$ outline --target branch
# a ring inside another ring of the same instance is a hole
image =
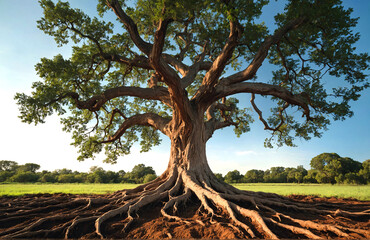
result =
[[[165,40],[166,31],[168,26],[173,20],[171,19],[166,19],[164,20],[160,20],[159,25],[155,34],[154,43],[149,56],[149,61],[155,71],[156,70],[163,78],[163,82],[165,82],[169,87],[175,91],[179,88],[180,79],[176,72],[172,69],[165,63],[161,57]]]
[[[185,56],[185,54],[188,50],[191,44],[195,42],[192,41],[192,34],[188,32],[188,27],[191,22],[193,22],[194,18],[189,18],[191,19],[186,20],[184,24],[185,24],[184,31],[176,34],[174,38],[180,50],[180,51],[177,55],[176,53],[176,58],[182,61],[184,60]],[[177,40],[180,40],[184,42],[185,46],[183,48],[181,45],[179,41]]]
[[[236,126],[237,124],[231,121],[220,121],[213,119],[214,120],[205,122],[206,134],[205,132],[206,140],[209,140],[213,135],[213,134],[216,130],[231,126]]]
[[[109,139],[100,142],[103,143],[108,143],[113,142],[119,139],[125,132],[125,131],[131,127],[136,126],[149,126],[161,131],[164,134],[168,136],[170,135],[168,130],[167,130],[166,126],[170,121],[170,119],[167,119],[153,113],[146,113],[144,114],[138,114],[128,118],[125,120],[113,136],[107,138]]]
[[[234,126],[238,125],[236,123],[232,121],[231,117],[226,115],[225,111],[230,111],[234,110],[234,106],[227,106],[226,104],[222,103],[218,103],[216,102],[209,106],[206,112],[207,120],[209,121],[205,122],[206,134],[206,138],[207,140],[212,137],[213,133],[217,130],[226,127],[230,126]],[[215,112],[218,110],[220,110],[223,121],[216,119]]]
[[[280,121],[279,125],[275,128],[271,128],[265,120],[262,115],[262,113],[258,107],[256,105],[254,101],[255,99],[255,95],[256,94],[252,93],[251,102],[252,106],[259,116],[260,121],[264,124],[264,129],[267,130],[272,130],[273,132],[278,131],[279,131],[280,127],[284,124],[284,119],[282,113],[289,105],[287,102],[284,106],[284,107],[279,109],[279,115]]]
[[[204,98],[209,88],[213,87],[217,82],[223,71],[226,65],[232,56],[234,50],[238,43],[238,39],[239,39],[242,33],[242,27],[238,21],[230,21],[230,32],[228,40],[224,46],[221,52],[213,62],[211,67],[204,77],[201,87],[195,95],[194,98],[199,99]]]
[[[126,120],[128,119],[119,109],[115,108],[112,112],[111,115],[110,120],[108,124],[104,129],[105,132],[110,126],[112,126],[112,124],[116,114],[118,113],[120,116]]]
[[[69,28],[67,24],[67,29],[69,29],[75,32],[81,36],[85,38],[87,38],[93,42],[95,43],[99,50],[100,54],[103,54],[103,51],[101,46],[98,40],[95,38],[89,35],[87,35],[83,33],[79,30],[75,28],[73,22],[67,22],[72,26],[70,27]]]
[[[223,84],[227,84],[236,83],[251,79],[254,77],[257,71],[267,56],[269,50],[272,45],[280,41],[280,39],[284,37],[288,32],[297,28],[306,22],[306,17],[302,17],[297,19],[293,20],[275,31],[274,34],[266,38],[264,42],[261,45],[253,60],[245,70],[239,72],[222,79]]]
[[[189,66],[188,66],[179,60],[175,57],[169,54],[162,53],[162,56],[165,62],[166,62],[176,69],[183,77],[189,69]]]
[[[187,92],[181,87],[180,78],[176,72],[164,61],[162,57],[161,57],[165,40],[166,31],[168,26],[172,21],[172,19],[166,19],[160,21],[156,32],[155,33],[154,43],[152,49],[149,59],[150,63],[156,72],[162,77],[161,80],[168,86],[168,90],[170,94],[171,99],[176,106],[182,118],[187,123],[191,124],[191,116],[189,115],[192,111],[191,110],[191,106],[189,100],[187,96]]]
[[[149,55],[151,51],[152,45],[142,39],[138,31],[137,25],[134,22],[131,17],[128,16],[122,8],[118,1],[119,0],[106,0],[106,3],[108,7],[110,7],[125,26],[130,35],[131,38],[135,44],[141,51],[147,55]]]
[[[59,100],[63,99],[67,97],[74,99],[78,108],[81,109],[87,109],[91,111],[97,111],[108,101],[114,98],[124,96],[138,97],[143,99],[154,100],[159,100],[169,105],[170,100],[169,99],[169,95],[167,89],[163,87],[148,88],[132,87],[127,87],[123,86],[109,89],[103,92],[102,94],[96,95],[84,101],[79,100],[80,97],[78,93],[73,92],[67,93],[57,99]]]
[[[106,60],[111,61],[122,63],[132,66],[139,67],[146,69],[152,69],[147,58],[143,56],[137,56],[133,59],[131,59],[121,56],[118,54],[108,54],[104,52],[102,47],[97,39],[92,36],[82,33],[81,31],[74,27],[73,23],[70,22],[68,23],[72,26],[70,27],[67,26],[67,28],[75,32],[81,36],[81,37],[86,38],[94,42],[98,49],[101,57]],[[93,59],[97,56],[95,55],[94,54]]]
[[[127,58],[122,56],[118,54],[108,54],[104,53],[101,55],[104,59],[104,60],[117,62],[120,63],[131,66],[135,67],[139,67],[145,69],[151,70],[153,69],[151,65],[149,63],[149,59],[144,56],[136,56],[132,59]]]
[[[235,109],[235,106],[232,105],[228,106],[226,104],[222,103],[215,102],[208,108],[206,112],[207,118],[208,120],[212,120],[210,119],[215,118],[215,112],[218,110],[220,110],[221,115],[224,119],[225,121],[228,120],[229,116],[226,116],[226,111],[231,111]]]
[[[235,94],[240,93],[248,93],[273,96],[285,100],[288,104],[293,105],[300,106],[304,111],[303,115],[306,116],[307,120],[313,120],[310,116],[309,102],[309,97],[304,93],[294,95],[293,93],[286,89],[280,86],[263,83],[256,83],[245,82],[233,84],[229,86],[221,85],[217,85],[215,91],[216,93],[213,100],[215,101],[224,97]]]
[[[171,19],[163,19],[165,20],[160,20],[159,24],[154,36],[154,43],[152,47],[149,59],[150,59],[150,62],[158,72],[157,66],[158,69],[161,65],[159,64],[161,55],[162,54],[165,41],[166,32],[169,25],[173,20]]]
[[[184,89],[185,88],[192,84],[194,81],[199,71],[202,70],[201,67],[204,67],[204,59],[208,51],[207,48],[208,42],[206,42],[203,47],[203,49],[202,53],[198,55],[196,62],[190,67],[189,66],[188,70],[181,80],[181,85]],[[209,66],[210,69],[212,66],[212,62]]]

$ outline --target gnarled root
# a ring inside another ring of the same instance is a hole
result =
[[[239,236],[245,238],[267,238],[271,239],[284,238],[308,238],[312,239],[329,238],[370,238],[368,221],[370,216],[369,205],[363,204],[362,211],[354,212],[346,210],[333,210],[328,204],[320,204],[300,202],[274,194],[242,191],[219,181],[209,172],[193,172],[177,169],[163,175],[154,181],[130,190],[117,192],[113,194],[96,197],[65,195],[45,199],[28,197],[24,198],[25,204],[18,203],[12,208],[11,198],[0,205],[0,238],[29,238],[33,237],[70,238],[80,237],[84,235],[92,237],[110,237],[110,232],[106,229],[110,222],[119,222],[122,227],[122,237],[127,236],[131,227],[136,220],[140,219],[140,210],[149,205],[154,206],[160,205],[160,214],[168,221],[174,221],[178,224],[192,225],[197,224],[205,228],[211,224],[231,229]],[[198,205],[201,217],[196,220],[181,216],[181,212],[189,203],[194,205],[194,201]],[[362,228],[344,224],[354,218],[363,223]],[[172,238],[181,237],[167,231],[167,237]]]

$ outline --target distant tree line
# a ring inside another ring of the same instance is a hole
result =
[[[229,183],[329,183],[333,184],[337,183],[342,184],[370,184],[370,159],[365,161],[362,163],[347,157],[341,157],[335,153],[322,153],[312,159],[310,163],[311,169],[307,171],[302,165],[295,168],[273,167],[265,171],[253,169],[248,171],[243,175],[237,170],[230,171],[224,176],[219,173],[215,174],[219,179]]]
[[[107,171],[100,167],[95,166],[91,167],[89,173],[74,171],[65,168],[52,171],[37,171],[40,169],[40,165],[33,163],[27,163],[23,165],[18,165],[18,163],[13,161],[3,160],[0,163],[0,182],[20,182],[24,183],[28,182],[35,183],[33,182],[54,183],[138,183],[145,183],[155,179],[157,176],[152,167],[141,164],[136,165],[129,173],[122,170],[117,172],[111,171]]]
[[[215,174],[217,178],[228,183],[309,183],[370,184],[370,159],[362,163],[347,157],[341,157],[335,153],[322,153],[312,159],[310,163],[311,169],[307,170],[301,165],[295,168],[291,167],[273,167],[265,171],[254,169],[247,171],[243,176],[238,170],[230,171],[224,176],[219,173]],[[70,169],[62,169],[51,171],[39,171],[40,165],[33,163],[28,163],[21,165],[13,161],[2,160],[0,163],[0,182],[33,182],[58,183],[145,183],[155,179],[157,176],[152,167],[141,164],[135,165],[131,172],[126,172],[121,170],[117,172],[111,171],[106,171],[100,167],[93,166],[88,173],[69,170]]]

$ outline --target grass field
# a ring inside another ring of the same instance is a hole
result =
[[[268,192],[275,193],[286,196],[294,194],[299,195],[313,195],[323,197],[351,198],[355,198],[359,200],[363,200],[370,201],[370,185],[342,185],[320,184],[297,184],[275,183],[257,183],[253,184],[235,184],[234,186],[238,188],[243,190]]]
[[[289,195],[293,194],[306,195],[314,195],[322,197],[354,198],[361,200],[365,200],[370,201],[370,185],[340,185],[318,184],[283,184],[258,183],[254,184],[235,184],[234,186],[243,190],[269,192],[276,193],[282,195]],[[139,185],[133,184],[21,184],[15,183],[17,184],[0,184],[0,196],[5,195],[10,195],[14,196],[27,194],[46,193],[59,193],[84,194],[103,194],[113,192],[118,190],[134,188]]]
[[[135,187],[140,184],[83,184],[85,183],[77,184],[44,184],[38,183],[34,184],[26,183],[28,184],[14,183],[16,184],[10,183],[12,184],[0,184],[0,196],[5,195],[12,195],[14,196],[27,194],[48,193],[60,193],[83,194],[104,194],[114,192],[118,190],[126,189],[130,189]]]

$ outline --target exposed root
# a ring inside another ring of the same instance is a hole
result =
[[[171,220],[179,221],[189,223],[176,216],[167,214],[166,211],[168,209],[172,207],[175,213],[177,210],[177,205],[183,202],[186,203],[186,202],[191,196],[191,191],[187,188],[183,194],[176,197],[171,197],[171,199],[167,202],[166,202],[164,206],[161,210],[161,214],[165,217]]]
[[[64,238],[65,237],[67,239],[71,237],[71,232],[72,234],[73,230],[78,224],[86,222],[94,221],[99,217],[97,216],[92,216],[90,217],[82,218],[78,218],[74,219],[72,223],[70,224],[66,230]]]
[[[96,219],[95,224],[96,232],[100,237],[104,238],[101,231],[101,224],[108,219],[124,213],[128,211],[130,205],[131,205],[138,201],[135,199],[133,199],[121,207],[111,210],[103,214],[103,215]]]
[[[299,234],[303,235],[310,239],[322,239],[322,238],[314,234],[310,231],[309,230],[298,227],[293,226],[274,221],[273,219],[268,219],[268,221],[270,221],[280,227],[290,230],[292,233]]]
[[[367,210],[359,212],[352,212],[344,211],[340,209],[338,209],[332,214],[335,216],[354,217],[366,217],[370,218],[370,214],[369,210]]]
[[[363,204],[358,212],[354,212],[347,210],[334,210],[332,205],[328,203],[323,204],[299,202],[274,194],[242,191],[219,181],[215,178],[205,173],[199,174],[179,170],[162,176],[151,182],[131,190],[119,191],[114,194],[91,198],[83,197],[62,196],[55,199],[45,198],[32,201],[32,197],[24,198],[27,204],[15,204],[10,201],[0,204],[0,223],[5,226],[0,228],[0,237],[5,238],[47,238],[76,238],[88,233],[90,237],[110,237],[109,228],[109,223],[115,221],[121,221],[117,226],[122,226],[122,234],[129,234],[132,224],[144,214],[140,210],[147,206],[157,206],[163,202],[159,210],[164,219],[189,226],[197,224],[205,229],[211,225],[230,229],[240,236],[246,238],[268,238],[272,239],[302,237],[317,239],[327,238],[328,236],[346,238],[370,238],[369,225],[361,229],[345,224],[344,219],[362,221],[366,226],[370,218],[369,204]],[[190,203],[199,207],[200,218],[194,220],[181,216],[183,209]],[[166,232],[168,238],[179,238],[174,232]]]
[[[292,221],[293,222],[297,223],[301,226],[307,229],[313,229],[321,231],[330,231],[340,237],[347,237],[350,236],[346,233],[345,233],[334,226],[333,225],[321,224],[316,223],[311,221],[305,220],[301,220],[290,217],[291,216],[282,215],[283,217]]]

